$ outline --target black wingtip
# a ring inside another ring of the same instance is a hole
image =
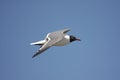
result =
[[[47,48],[43,50],[39,50],[31,57],[33,58],[37,56],[49,48],[50,47]]]
[[[32,56],[32,58],[36,57],[39,53],[38,52]]]
[[[33,55],[32,58],[36,57],[38,54],[39,53],[37,53]]]
[[[36,57],[34,56],[33,54],[32,58]]]

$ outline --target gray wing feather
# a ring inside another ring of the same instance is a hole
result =
[[[68,28],[66,29],[65,29],[57,31],[55,32],[60,32],[65,34],[66,33],[71,30]]]

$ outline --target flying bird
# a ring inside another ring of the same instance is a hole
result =
[[[69,31],[71,30],[69,29],[62,29],[64,30],[53,31],[55,32],[48,33],[45,39],[43,40],[38,41],[33,43],[30,43],[30,45],[37,45],[41,46],[40,49],[31,57],[33,58],[40,54],[49,48],[53,46],[63,46],[70,43],[74,41],[82,41],[80,39],[75,37],[71,35],[69,35],[65,34]]]

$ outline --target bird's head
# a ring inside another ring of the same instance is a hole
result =
[[[82,40],[71,35],[70,38],[70,42],[76,41],[80,41]]]

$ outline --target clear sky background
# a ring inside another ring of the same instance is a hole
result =
[[[0,0],[0,80],[120,80],[120,0]],[[68,33],[75,36],[81,38],[82,42],[74,42],[68,45],[61,47],[53,47],[49,49],[42,54],[32,59],[32,56],[39,48],[39,46],[34,46],[28,45],[32,42],[40,40],[44,38],[48,32],[56,31],[57,30],[68,28],[72,30]]]

